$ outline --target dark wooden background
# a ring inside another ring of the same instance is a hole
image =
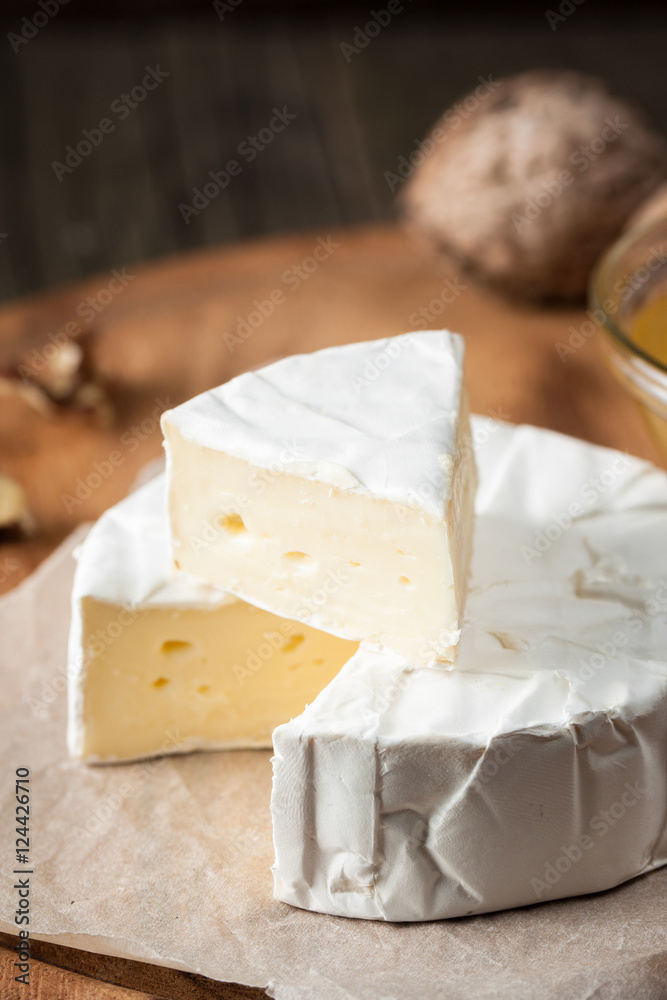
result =
[[[229,244],[227,249],[145,269],[122,299],[106,308],[98,329],[105,375],[121,375],[116,426],[99,428],[83,414],[65,412],[53,422],[5,399],[0,416],[0,466],[24,484],[39,527],[35,539],[1,547],[0,591],[15,586],[82,518],[91,518],[125,494],[138,466],[161,451],[157,432],[75,516],[66,515],[61,498],[121,441],[122,433],[153,410],[156,395],[176,401],[249,366],[294,349],[399,332],[413,308],[438,294],[443,277],[390,227],[346,232],[329,270],[313,277],[237,356],[223,350],[219,332],[280,282],[282,270],[311,252],[313,235],[234,249],[234,242],[298,229],[340,233],[343,226],[391,219],[394,197],[384,179],[448,105],[486,78],[541,66],[566,66],[601,74],[619,92],[640,102],[667,133],[667,9],[644,0],[618,6],[608,0],[541,0],[524,4],[404,0],[404,10],[363,50],[346,60],[341,48],[386,0],[356,6],[341,2],[262,3],[244,0],[221,20],[208,0],[72,0],[16,52],[9,38],[40,10],[37,0],[2,0],[0,7],[0,299],[5,300],[151,259],[199,247]],[[469,335],[469,378],[476,410],[552,427],[654,458],[650,442],[631,403],[590,349],[581,351],[567,368],[556,362],[555,347],[584,313],[562,310],[547,312],[512,307],[473,287],[449,308],[442,322]],[[14,987],[12,938],[0,939],[0,997],[112,998],[258,997],[264,992],[207,981],[187,974],[36,943],[31,993]],[[0,349],[26,343],[72,320],[83,297],[105,286],[99,278],[0,310]],[[297,117],[187,226],[178,210],[201,187],[283,106]],[[105,117],[114,117],[116,129],[59,184],[51,165]],[[110,105],[158,64],[170,76],[122,121],[110,114]],[[573,10],[553,31],[544,11]]]
[[[667,10],[656,3],[613,4],[602,0],[584,0],[552,31],[545,10],[558,11],[561,0],[522,4],[441,3],[405,0],[404,9],[364,50],[346,60],[340,48],[383,2],[358,6],[338,3],[264,4],[244,0],[220,21],[212,2],[124,2],[71,0],[16,53],[8,37],[39,9],[36,0],[4,0],[0,20],[0,300],[189,248],[291,230],[337,226],[391,217],[393,197],[383,175],[409,152],[443,109],[484,78],[544,65],[574,67],[604,75],[616,90],[639,101],[667,131],[666,53]],[[267,124],[276,105],[298,116],[211,204],[187,225],[177,207],[192,202],[192,191],[237,153],[238,144]],[[159,64],[170,76],[109,135],[61,184],[50,166],[108,114],[111,102],[141,82],[145,66]]]

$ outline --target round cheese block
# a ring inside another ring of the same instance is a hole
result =
[[[395,921],[419,921],[480,913],[608,889],[667,862],[667,474],[640,460],[547,431],[475,418],[473,428],[479,476],[471,583],[457,662],[416,666],[406,658],[363,647],[301,716],[276,729],[272,807],[276,859],[274,867],[275,897],[293,905],[330,914]]]

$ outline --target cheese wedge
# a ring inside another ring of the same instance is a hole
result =
[[[180,569],[277,614],[350,639],[409,654],[414,660],[452,659],[459,639],[471,544],[476,477],[463,378],[463,339],[446,331],[413,333],[385,340],[353,344],[290,357],[251,373],[247,373],[162,415],[168,459],[169,501],[175,564]]]
[[[664,540],[667,536],[667,475],[642,461],[535,428],[474,424],[480,480],[471,586],[457,665],[452,669],[418,667],[407,658],[362,648],[300,717],[276,729],[272,807],[276,859],[274,869],[276,898],[300,907],[344,916],[395,921],[417,921],[463,916],[604,890],[667,862],[667,581]]]
[[[71,755],[90,761],[117,761],[188,750],[270,746],[274,727],[300,712],[332,678],[356,649],[356,644],[283,619],[183,575],[174,577],[171,566],[164,476],[160,476],[102,515],[80,548],[74,584],[69,656],[69,710],[68,739]]]

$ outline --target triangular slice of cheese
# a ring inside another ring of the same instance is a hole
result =
[[[79,551],[72,598],[73,612],[70,636],[68,741],[71,754],[89,761],[116,761],[200,749],[270,747],[273,728],[303,710],[356,650],[356,644],[280,618],[182,574],[172,574],[164,476],[158,477],[106,512],[93,527]]]
[[[175,566],[272,612],[354,640],[362,640],[422,661],[453,658],[459,637],[470,554],[476,477],[463,379],[463,338],[442,331],[412,333],[384,340],[351,344],[287,358],[257,371],[244,374],[165,413],[162,420],[168,456],[169,498]]]

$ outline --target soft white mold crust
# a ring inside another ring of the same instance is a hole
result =
[[[244,460],[258,468],[280,471],[324,482],[344,490],[357,491],[394,502],[420,507],[433,517],[444,519],[441,495],[448,495],[451,455],[456,451],[460,400],[463,389],[463,338],[448,331],[428,331],[328,348],[309,354],[293,355],[257,371],[245,373],[163,414],[162,421],[173,425],[183,438]],[[431,480],[436,469],[445,473],[441,490],[420,493],[415,487]]]
[[[667,475],[645,462],[554,433],[472,419],[480,479],[471,584],[457,663],[417,668],[408,658],[362,648],[302,715],[275,731],[273,811],[276,897],[297,906],[339,915],[398,921],[437,919],[490,911],[603,890],[667,862]]]

